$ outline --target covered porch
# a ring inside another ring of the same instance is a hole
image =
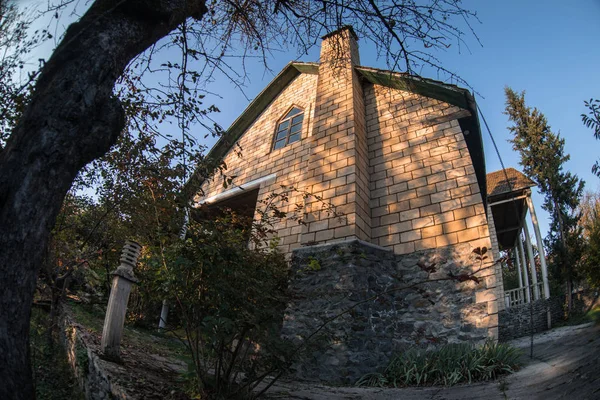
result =
[[[497,261],[500,257],[500,251],[507,251],[510,259],[516,269],[519,287],[504,291],[504,307],[509,308],[543,298],[548,299],[550,295],[545,253],[542,238],[534,205],[531,196],[531,188],[536,185],[522,173],[513,168],[508,168],[487,174],[487,212],[494,257]],[[534,255],[534,247],[531,240],[529,225],[533,227],[538,255]],[[542,276],[538,275],[537,261]]]

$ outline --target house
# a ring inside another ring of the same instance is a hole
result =
[[[292,269],[298,272],[290,285],[292,295],[283,324],[283,334],[301,342],[325,319],[340,314],[327,327],[328,350],[314,353],[295,368],[299,377],[345,383],[382,366],[393,352],[404,346],[480,340],[498,336],[498,311],[504,308],[501,270],[489,250],[481,260],[475,252],[492,248],[486,213],[486,180],[483,149],[475,102],[468,90],[429,79],[361,66],[356,37],[351,28],[345,28],[323,37],[319,64],[294,62],[288,64],[248,107],[209,153],[209,158],[226,161],[228,176],[235,176],[234,187],[225,187],[219,174],[204,182],[196,204],[256,205],[283,186],[298,188],[282,211],[291,213],[296,202],[303,204],[306,225],[289,220],[276,225],[282,251],[290,256]],[[447,280],[453,274],[476,274],[477,281]],[[340,219],[322,209],[324,201],[345,215]],[[305,271],[309,260],[319,267]]]

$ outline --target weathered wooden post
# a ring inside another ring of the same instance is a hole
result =
[[[162,307],[161,312],[159,324],[159,330],[167,328],[166,327],[167,319],[168,317],[169,307],[168,303],[166,299],[164,299],[162,303]]]
[[[120,359],[120,347],[127,307],[128,300],[132,284],[138,282],[134,275],[133,270],[136,264],[142,247],[137,243],[132,241],[126,241],[121,255],[119,267],[112,274],[113,277],[110,296],[104,323],[101,344],[102,351],[106,357],[114,359]]]

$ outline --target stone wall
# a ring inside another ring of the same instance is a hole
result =
[[[452,280],[434,281],[447,278],[449,273],[470,272],[479,269],[479,263],[474,258],[473,247],[468,243],[399,256],[388,250],[356,240],[349,242],[308,247],[294,250],[291,261],[294,277],[290,285],[291,297],[283,323],[283,336],[301,343],[327,320],[339,315],[325,326],[315,337],[308,341],[305,357],[293,367],[295,378],[333,383],[353,383],[363,374],[380,370],[386,366],[390,357],[398,350],[415,345],[427,347],[439,344],[467,341],[479,342],[496,333],[497,316],[488,314],[487,302],[477,302],[478,293],[487,287],[484,279],[478,284],[472,281],[462,283]],[[437,272],[429,274],[423,269],[435,264]],[[411,285],[415,287],[403,290],[392,289]]]
[[[564,313],[563,309],[564,297],[553,297],[549,299],[541,299],[533,301],[531,307],[529,303],[511,307],[500,311],[498,315],[499,325],[499,341],[506,341],[531,334],[531,316],[533,313],[533,327],[534,333],[540,332],[549,329],[548,322],[548,311],[550,312],[551,326],[555,325],[559,321],[564,320]]]
[[[84,391],[86,400],[129,399],[124,390],[112,380],[107,367],[107,361],[102,360],[97,354],[98,345],[94,343],[94,338],[89,335],[81,326],[74,321],[68,312],[64,312],[61,316],[61,339],[66,350],[69,362],[80,387]]]

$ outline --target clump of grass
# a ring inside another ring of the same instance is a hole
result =
[[[500,344],[490,340],[480,347],[476,347],[471,344],[448,344],[433,350],[426,350],[413,348],[399,354],[392,359],[383,374],[375,373],[365,375],[355,384],[358,386],[391,386],[395,387],[440,385],[450,386],[462,383],[469,383],[494,379],[502,375],[516,371],[519,367],[520,350],[506,344]]]
[[[593,322],[597,325],[600,324],[600,305],[595,305],[591,310],[586,313],[586,317],[589,321]]]

